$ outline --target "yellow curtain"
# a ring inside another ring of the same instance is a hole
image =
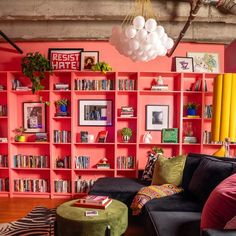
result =
[[[236,74],[228,73],[222,75],[218,75],[214,81],[213,100],[213,106],[212,127],[212,141],[225,141],[225,138],[230,138],[230,142],[236,142]]]

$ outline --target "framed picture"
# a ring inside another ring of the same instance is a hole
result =
[[[23,103],[23,125],[26,130],[24,131],[27,133],[33,133],[42,132],[46,132],[46,120],[45,103],[37,102],[27,102]]]
[[[80,70],[81,66],[81,52],[84,50],[81,48],[49,48],[48,53],[48,57],[53,70]]]
[[[111,126],[112,124],[112,101],[110,100],[79,100],[79,125],[88,126]]]
[[[219,56],[217,53],[197,52],[188,52],[187,55],[188,57],[192,57],[193,59],[194,68],[194,72],[198,72],[215,73],[219,73],[220,68],[219,63]]]
[[[192,72],[194,71],[193,64],[193,58],[191,57],[175,57],[175,67],[177,72]]]
[[[99,60],[99,52],[97,51],[83,51],[85,52],[81,52],[81,70],[91,70],[93,65],[95,65]]]
[[[146,105],[146,130],[154,131],[157,130],[161,130],[165,128],[169,128],[169,106],[167,105]]]

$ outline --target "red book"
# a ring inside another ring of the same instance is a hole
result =
[[[101,205],[99,204],[83,203],[78,202],[74,203],[74,206],[79,207],[86,208],[101,209],[105,209],[112,203],[112,199],[109,199],[108,201]]]

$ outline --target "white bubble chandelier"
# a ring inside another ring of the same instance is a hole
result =
[[[154,59],[158,56],[165,56],[168,50],[172,48],[174,44],[173,40],[167,36],[163,27],[157,23],[155,15],[153,13],[151,2],[150,0],[136,0],[134,8],[132,13],[126,16],[121,26],[114,26],[112,30],[112,34],[109,40],[110,43],[115,46],[119,53],[130,58],[134,61],[140,61],[147,62]]]

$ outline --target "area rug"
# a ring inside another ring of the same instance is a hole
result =
[[[11,223],[6,223],[0,224],[0,235],[3,236],[27,236],[31,235],[38,236],[54,236],[55,234],[55,209],[50,209],[43,207],[38,206],[40,207],[36,207],[29,213],[23,218],[19,219],[20,220],[9,222]]]

